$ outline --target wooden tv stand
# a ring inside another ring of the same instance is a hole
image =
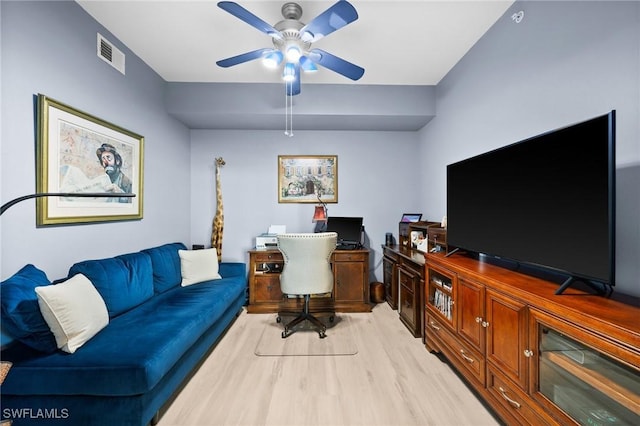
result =
[[[425,268],[425,308],[424,333],[427,350],[443,354],[450,363],[507,424],[640,424],[640,308],[568,287],[562,295],[555,295],[557,284],[515,272],[458,254],[446,257],[442,254],[427,254]]]

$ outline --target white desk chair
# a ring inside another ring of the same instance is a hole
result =
[[[311,294],[322,294],[332,292],[334,284],[330,261],[332,254],[336,247],[337,239],[337,233],[333,232],[315,233],[281,234],[277,237],[278,248],[284,257],[284,265],[280,277],[280,285],[283,295],[304,296],[304,304],[303,311],[294,319],[285,325],[282,337],[287,337],[295,332],[294,327],[305,321],[310,322],[318,332],[321,338],[325,337],[326,327],[323,323],[309,312],[309,302]]]

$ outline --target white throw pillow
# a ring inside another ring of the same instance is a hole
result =
[[[104,301],[96,289],[86,276],[78,274],[63,282],[55,285],[43,286],[35,288],[41,313],[55,337],[58,348],[69,353],[73,353],[107,325],[109,321],[107,309]]]
[[[181,273],[182,279],[181,286],[186,286],[206,281],[223,278],[219,275],[218,268],[218,263],[217,252],[215,248],[210,249],[192,250],[178,250],[181,263]]]

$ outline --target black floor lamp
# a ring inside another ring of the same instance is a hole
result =
[[[25,200],[44,197],[73,197],[96,198],[132,198],[137,195],[130,193],[35,193],[33,194],[27,195],[16,198],[2,205],[0,209],[0,217],[7,210],[14,205]]]

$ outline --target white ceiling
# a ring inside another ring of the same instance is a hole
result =
[[[436,85],[507,9],[514,0],[462,0],[365,1],[351,0],[358,13],[359,19],[312,45],[365,68],[365,75],[356,83],[327,69],[302,77],[302,83],[397,85]],[[215,61],[264,47],[272,47],[271,38],[216,6],[216,0],[157,0],[76,0],[78,4],[119,39],[168,82],[243,82],[272,83],[281,81],[279,72],[265,69],[259,59],[229,68],[219,68]],[[280,10],[286,0],[271,1],[239,0],[240,5],[272,25],[283,19]],[[303,9],[302,23],[307,23],[332,5],[336,1],[312,1],[298,0]]]

